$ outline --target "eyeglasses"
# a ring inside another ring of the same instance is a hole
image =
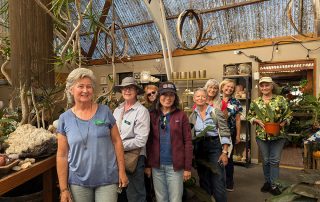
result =
[[[165,129],[166,127],[167,121],[166,116],[162,116],[161,115],[160,120],[161,126],[160,124],[161,129]]]
[[[153,90],[152,92],[147,94],[148,98],[149,97],[152,95],[156,94],[155,90],[154,92]]]
[[[136,87],[132,85],[127,86],[122,87],[121,91],[122,90],[125,91],[131,91],[136,89]]]

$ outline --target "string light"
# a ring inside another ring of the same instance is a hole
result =
[[[310,59],[309,56],[310,49],[307,49],[307,54],[306,59]]]
[[[302,47],[307,50],[307,52],[306,59],[310,59],[310,53],[316,51],[320,49],[320,46],[316,48],[312,49],[307,48],[303,43],[304,42],[298,41],[279,41],[277,42],[273,42],[272,44],[273,46],[272,53],[270,61],[272,61],[274,57],[274,52],[278,53],[279,51],[278,45],[280,45],[282,43],[296,43],[300,45]]]

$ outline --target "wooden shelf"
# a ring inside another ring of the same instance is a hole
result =
[[[236,85],[242,85],[246,89],[245,98],[240,97],[235,99],[239,100],[242,106],[245,106],[245,114],[249,114],[248,113],[250,106],[252,91],[252,62],[242,63],[223,64],[223,79],[231,79],[235,80]],[[251,126],[250,122],[245,119],[241,119],[241,127],[243,127],[240,132],[242,133],[245,132],[246,134],[246,138],[240,140],[239,144],[234,145],[234,154],[242,156],[244,152],[247,155],[240,161],[234,160],[235,164],[242,165],[248,167],[251,162],[251,158],[249,154],[251,153]],[[246,64],[245,67],[241,65]],[[241,92],[241,96],[243,95]]]
[[[241,78],[246,77],[247,78],[252,76],[248,74],[240,74],[238,75],[224,75],[223,78]]]
[[[178,81],[195,81],[200,80],[198,81],[205,80],[210,80],[207,78],[190,78],[186,79],[172,79],[173,82]]]
[[[243,161],[239,160],[241,161],[235,160],[233,161],[236,163],[240,163],[245,164],[246,162],[247,161]]]

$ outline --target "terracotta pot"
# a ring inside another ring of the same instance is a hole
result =
[[[276,123],[268,122],[269,123],[264,123],[265,131],[268,135],[273,136],[275,136],[279,134],[280,132],[280,123]]]

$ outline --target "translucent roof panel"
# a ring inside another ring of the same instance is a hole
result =
[[[211,12],[207,10],[218,9],[225,6],[230,6],[237,3],[253,2],[249,0],[227,0],[223,1],[201,0],[162,0],[164,4],[166,17],[171,17],[167,22],[170,31],[177,48],[182,48],[178,43],[176,28],[177,16],[186,9],[196,9],[200,11],[203,22],[205,31],[212,23],[212,27],[207,36],[214,38],[207,45],[213,45],[226,44],[270,38],[294,35],[298,34],[291,25],[285,11],[288,1],[271,0],[258,3]],[[132,0],[128,1],[120,0],[114,0],[114,5],[110,8],[105,21],[105,26],[109,27],[114,19],[117,24],[125,27],[124,33],[128,38],[129,46],[127,51],[129,56],[158,53],[162,51],[158,29],[154,23],[149,23],[152,19],[143,1],[139,0]],[[312,33],[314,29],[312,0],[303,0],[302,29],[303,33]],[[91,45],[94,31],[90,28],[91,24],[89,20],[85,19],[81,28],[81,33],[87,33],[87,36],[82,35],[81,42],[84,50],[87,51]],[[101,58],[105,49],[105,33],[101,33],[99,37],[98,43],[92,57],[94,59]],[[106,0],[93,0],[92,12],[96,17],[97,21],[100,18],[102,9]],[[300,6],[299,1],[294,1],[292,12],[293,20],[297,25],[299,20]],[[188,37],[188,33],[192,33],[192,30],[187,29],[182,32]],[[117,43],[121,44],[121,38],[116,37]],[[77,16],[73,14],[73,19],[76,21]],[[81,10],[84,10],[85,4],[83,3]]]

